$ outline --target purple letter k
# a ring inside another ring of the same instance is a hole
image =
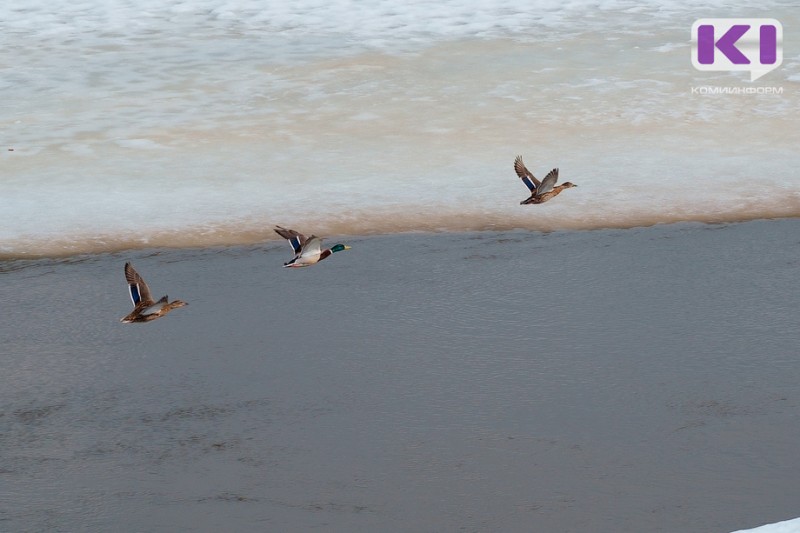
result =
[[[698,62],[701,64],[714,64],[714,50],[716,46],[733,64],[750,64],[749,59],[735,47],[735,43],[750,29],[750,25],[733,25],[728,30],[718,41],[714,42],[714,26],[710,25],[700,25],[697,30],[698,32]]]

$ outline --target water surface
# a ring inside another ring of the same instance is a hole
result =
[[[273,244],[194,250],[161,250],[3,263],[2,371],[0,386],[0,530],[220,531],[308,530],[345,531],[729,531],[797,517],[798,332],[796,279],[800,258],[800,224],[792,219],[727,225],[682,224],[638,229],[543,233],[518,231],[349,238],[353,249],[306,270],[281,269],[290,248]],[[155,292],[191,303],[153,323],[124,325],[117,321],[130,310],[122,270],[131,259]]]

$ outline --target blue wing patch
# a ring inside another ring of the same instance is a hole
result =
[[[536,192],[536,185],[526,176],[525,176],[521,178],[522,180],[529,189],[532,192]]]
[[[289,242],[293,249],[295,253],[299,253],[301,249],[300,237],[292,237],[289,241]]]
[[[129,286],[132,301],[133,301],[134,305],[138,305],[141,301],[141,295],[139,289],[139,285],[135,283],[131,283]]]

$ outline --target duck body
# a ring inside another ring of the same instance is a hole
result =
[[[158,301],[149,305],[142,303],[136,306],[130,314],[122,318],[121,322],[125,323],[146,322],[154,320],[163,316],[172,310],[189,304],[180,300],[168,301],[168,297],[164,296]]]
[[[565,182],[564,184],[554,187],[551,191],[544,193],[540,195],[533,194],[528,198],[519,203],[522,205],[533,204],[540,204],[545,202],[553,198],[559,194],[564,190],[568,188],[577,187],[570,182]]]
[[[129,314],[119,320],[123,323],[132,323],[152,321],[165,315],[174,309],[188,305],[187,303],[180,300],[169,301],[168,296],[164,296],[157,301],[153,299],[149,288],[142,278],[128,261],[125,265],[125,274],[134,308]]]
[[[297,268],[310,266],[315,264],[330,256],[332,253],[330,249],[324,249],[326,250],[321,250],[319,254],[314,254],[298,255],[282,265],[287,268]]]
[[[337,244],[330,248],[324,249],[321,248],[322,239],[314,235],[307,237],[300,233],[294,230],[276,226],[274,231],[289,241],[295,255],[290,261],[286,262],[283,266],[287,268],[297,268],[311,266],[325,259],[333,254],[333,253],[350,249],[352,247],[342,244]]]

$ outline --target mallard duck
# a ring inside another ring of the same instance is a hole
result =
[[[145,322],[157,319],[165,315],[173,309],[189,305],[181,300],[175,300],[169,303],[167,295],[163,296],[160,300],[154,301],[149,288],[143,279],[130,263],[126,262],[124,270],[134,308],[132,312],[119,320],[124,323]]]
[[[310,266],[319,262],[336,252],[352,249],[351,247],[343,244],[337,244],[327,249],[321,249],[322,239],[313,235],[307,238],[302,234],[294,230],[276,226],[274,231],[284,238],[288,240],[295,254],[294,258],[284,264],[284,267],[303,267]]]
[[[559,168],[552,169],[541,182],[525,167],[521,156],[517,156],[514,162],[514,170],[531,192],[531,196],[519,203],[522,205],[529,204],[539,204],[545,202],[561,193],[565,189],[577,186],[570,182],[566,182],[560,185],[555,186],[558,179]]]

